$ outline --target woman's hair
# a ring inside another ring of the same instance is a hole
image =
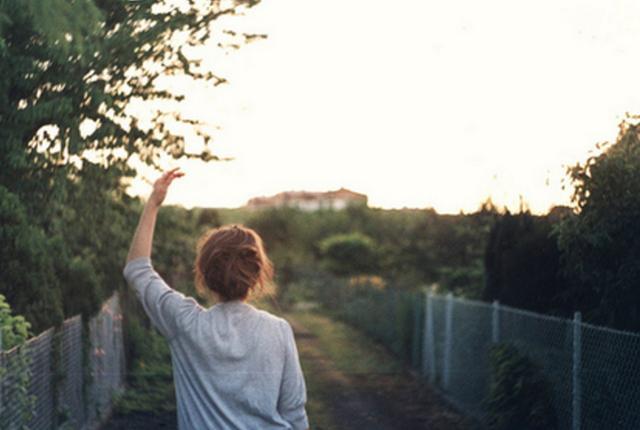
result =
[[[194,271],[197,291],[206,296],[213,292],[223,301],[227,301],[247,298],[250,292],[257,288],[261,290],[273,280],[273,265],[265,253],[260,236],[252,229],[238,225],[230,225],[213,229],[203,235],[198,243],[197,254]]]

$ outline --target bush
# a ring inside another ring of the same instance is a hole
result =
[[[490,352],[491,376],[490,391],[486,402],[488,411],[488,425],[490,429],[501,430],[552,430],[557,428],[557,417],[551,401],[551,395],[550,386],[535,364],[517,350],[513,345],[500,344],[493,347]]]
[[[175,392],[173,381],[170,350],[166,340],[154,330],[147,328],[138,320],[139,316],[128,316],[127,329],[129,353],[129,360],[128,389],[116,400],[116,413],[124,415],[136,412],[175,412]]]
[[[30,394],[28,388],[31,383],[31,376],[30,367],[31,361],[29,353],[23,347],[31,334],[29,322],[21,315],[14,315],[10,306],[6,301],[4,296],[0,293],[0,341],[0,353],[17,347],[15,353],[6,355],[0,363],[0,381],[10,372],[10,376],[3,381],[3,394],[7,399],[12,398],[15,405],[20,411],[20,418],[23,423],[28,422],[33,416],[35,397]],[[13,411],[8,408],[0,408],[0,422],[7,422]]]
[[[11,307],[6,301],[5,297],[0,293],[0,334],[2,341],[0,350],[9,350],[15,346],[24,344],[30,335],[30,323],[26,321],[24,317],[19,315],[13,315]]]
[[[355,233],[333,235],[325,239],[320,242],[320,250],[330,271],[335,274],[341,276],[349,275],[368,274],[374,273],[378,268],[377,248],[375,242],[369,237],[359,233]]]

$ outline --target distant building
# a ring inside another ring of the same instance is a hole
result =
[[[273,196],[267,197],[257,197],[249,200],[246,207],[253,209],[276,207],[290,207],[299,209],[305,211],[314,211],[324,209],[340,210],[349,206],[360,205],[367,206],[367,196],[363,194],[357,193],[341,187],[339,190],[326,192],[288,191],[279,193]]]

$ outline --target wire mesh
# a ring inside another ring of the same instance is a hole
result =
[[[491,378],[490,353],[491,347],[495,342],[511,344],[538,368],[548,383],[551,400],[557,419],[559,429],[640,429],[640,334],[624,332],[502,306],[495,306],[485,303],[432,295],[427,301],[424,316],[423,347],[421,368],[424,375],[464,412],[483,422],[487,416],[485,400],[489,394]],[[451,322],[448,331],[447,318]]]
[[[415,312],[419,312],[416,303],[417,296],[411,293],[392,291],[363,291],[341,303],[337,313],[340,318],[363,331],[369,336],[385,345],[396,355],[408,363],[413,362],[418,346],[414,345],[414,339],[420,339],[414,336],[415,326]]]
[[[82,318],[78,316],[66,320],[59,330],[50,329],[29,340],[22,347],[0,352],[0,428],[12,430],[28,428],[32,430],[51,429],[63,426],[76,429],[96,427],[111,410],[114,395],[123,388],[125,368],[121,313],[118,296],[114,296],[105,302],[100,312],[89,323],[89,338],[84,340]],[[89,367],[92,377],[90,381],[85,380],[84,342],[89,344]],[[27,390],[22,396],[24,384],[21,379],[26,373],[20,370],[26,364]],[[32,399],[31,407],[27,402]]]
[[[2,421],[2,428],[15,429],[30,428],[49,429],[51,424],[53,416],[53,398],[51,388],[51,345],[53,330],[49,329],[31,340],[20,348],[16,347],[1,354],[2,374],[2,380],[0,384],[2,404],[0,406],[0,417]],[[26,388],[23,379],[26,375]]]
[[[35,404],[33,417],[28,423],[28,428],[33,429],[47,429],[51,428],[54,417],[54,403],[51,374],[52,362],[51,350],[52,348],[53,330],[50,329],[31,341],[27,347],[30,363],[30,375],[29,394],[35,397]]]
[[[479,419],[484,419],[483,404],[485,394],[488,393],[490,380],[489,351],[492,344],[492,306],[482,303],[466,302],[459,300],[452,300],[452,337],[449,373],[449,385],[448,392],[458,406],[471,415]]]
[[[89,367],[92,380],[88,390],[87,411],[89,421],[100,421],[108,415],[111,409],[113,396],[119,392],[124,382],[124,353],[121,322],[122,318],[118,298],[114,296],[104,304],[99,314],[89,322],[89,333],[91,349],[89,355]]]
[[[65,321],[63,325],[60,342],[61,342],[60,359],[62,378],[59,385],[58,394],[58,408],[62,416],[62,420],[68,423],[73,428],[80,428],[85,421],[85,407],[83,391],[84,383],[82,340],[82,321],[80,316],[76,316]]]
[[[582,327],[581,370],[582,384],[581,397],[582,409],[581,420],[583,429],[640,429],[640,335],[601,328],[586,324]]]
[[[517,348],[519,352],[525,354],[542,372],[549,384],[552,392],[552,402],[557,416],[559,428],[564,429],[572,428],[572,404],[573,322],[569,320],[547,316],[501,306],[499,316],[500,335],[499,341],[511,344]]]

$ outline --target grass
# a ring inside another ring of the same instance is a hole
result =
[[[332,412],[332,400],[335,396],[335,387],[326,377],[326,371],[336,371],[344,374],[355,373],[381,373],[396,372],[401,370],[401,366],[397,360],[389,355],[386,350],[370,340],[357,330],[343,323],[317,313],[299,312],[293,312],[283,315],[289,319],[294,320],[305,327],[313,337],[314,341],[310,342],[299,339],[297,343],[304,375],[307,386],[307,411],[311,427],[318,430],[331,430],[343,428],[337,424]]]
[[[330,359],[337,370],[346,373],[394,373],[402,371],[402,366],[396,358],[392,356],[386,349],[368,338],[360,331],[342,322],[334,320],[318,313],[300,312],[295,312],[288,314],[294,319],[303,325],[316,337],[323,353]]]

